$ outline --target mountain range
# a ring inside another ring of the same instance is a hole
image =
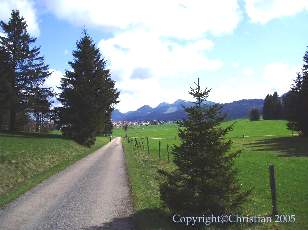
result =
[[[126,113],[122,113],[117,109],[113,111],[112,116],[112,121],[143,121],[156,120],[173,121],[183,119],[186,115],[184,109],[185,107],[189,107],[194,103],[187,101],[179,99],[173,103],[168,103],[164,102],[159,104],[157,107],[153,108],[148,105],[144,105],[135,111],[130,111]],[[222,106],[222,112],[226,114],[226,119],[232,120],[230,119],[246,118],[249,116],[249,112],[252,108],[256,108],[262,111],[264,99],[243,99],[243,100],[235,101],[234,102],[221,104]],[[203,104],[208,105],[212,105],[216,102],[207,101]]]

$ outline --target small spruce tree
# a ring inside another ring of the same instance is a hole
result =
[[[216,215],[238,211],[241,205],[249,195],[249,191],[242,191],[241,187],[236,178],[236,172],[233,165],[234,159],[238,156],[239,152],[230,153],[231,141],[225,140],[224,136],[233,128],[231,127],[224,128],[220,125],[224,118],[220,112],[221,107],[217,104],[212,106],[203,106],[209,94],[210,89],[200,90],[199,78],[195,88],[191,88],[189,93],[194,97],[196,101],[193,106],[185,109],[187,116],[186,120],[179,122],[179,137],[181,141],[181,145],[173,147],[174,162],[177,168],[171,172],[162,170],[161,173],[165,179],[160,188],[161,199],[172,212],[189,215],[212,214]]]

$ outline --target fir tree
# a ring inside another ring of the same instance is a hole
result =
[[[89,146],[95,143],[95,137],[98,132],[104,132],[108,129],[110,129],[111,118],[111,114],[114,104],[118,103],[118,99],[119,93],[115,87],[115,82],[111,78],[109,69],[106,69],[106,61],[101,56],[99,49],[95,47],[94,43],[88,34],[85,31],[80,41],[77,42],[77,49],[73,52],[74,60],[69,63],[72,69],[71,71],[66,71],[65,77],[62,78],[61,85],[62,92],[59,99],[63,106],[58,109],[59,119],[59,124],[64,135],[77,141],[78,143]]]
[[[237,211],[250,192],[243,192],[236,178],[236,172],[233,166],[234,159],[240,152],[229,153],[231,143],[230,139],[226,141],[224,137],[233,127],[222,128],[220,125],[224,118],[220,113],[221,106],[217,105],[206,107],[201,105],[206,101],[210,91],[209,89],[201,90],[198,79],[195,88],[191,88],[190,93],[196,100],[194,106],[185,109],[187,115],[187,119],[180,122],[179,135],[181,142],[180,146],[174,146],[173,152],[176,168],[173,172],[161,171],[165,179],[160,188],[161,198],[169,209],[173,212],[180,214],[194,215],[207,214],[212,214],[217,215],[225,213],[229,213]]]
[[[11,17],[7,23],[1,21],[0,25],[5,35],[6,36],[0,36],[0,42],[1,52],[5,53],[7,67],[5,85],[6,83],[6,94],[0,94],[0,101],[4,99],[3,95],[8,96],[8,107],[10,114],[10,118],[9,127],[10,131],[14,131],[16,124],[16,113],[24,113],[31,112],[33,109],[30,102],[30,98],[35,96],[35,91],[41,88],[45,80],[49,75],[48,66],[44,64],[44,58],[40,56],[40,48],[32,45],[36,42],[36,38],[31,37],[27,31],[27,25],[23,17],[21,17],[18,10],[12,10]]]
[[[249,117],[251,122],[252,121],[259,121],[260,119],[260,113],[258,109],[257,108],[253,108],[250,112]]]

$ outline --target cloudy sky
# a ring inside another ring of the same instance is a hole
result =
[[[266,94],[276,91],[281,94],[286,92],[302,65],[302,58],[308,44],[308,0],[167,0],[30,0],[0,0],[0,20],[8,21],[11,9],[18,9],[27,21],[31,35],[38,37],[37,44],[41,46],[41,51],[53,72],[46,84],[55,88],[59,85],[60,79],[72,58],[71,53],[85,26],[103,55],[107,60],[117,87],[121,93],[118,109],[123,112],[134,110],[143,105],[157,106],[161,102],[173,102],[178,99],[191,99],[188,95],[189,86],[199,77],[202,85],[212,89],[209,99],[216,102],[227,102],[247,98],[264,98]]]

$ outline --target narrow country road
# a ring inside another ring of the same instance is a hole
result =
[[[120,138],[115,138],[112,142],[74,164],[58,174],[51,177],[10,204],[0,211],[0,229],[4,230],[8,229],[13,230],[25,229],[29,230],[42,229],[82,229],[86,230],[107,229],[128,230],[133,229],[132,223],[130,217],[133,213],[123,150]]]

